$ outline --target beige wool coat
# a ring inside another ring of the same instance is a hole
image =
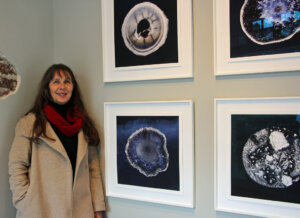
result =
[[[19,120],[15,130],[15,137],[9,155],[9,180],[13,198],[13,203],[17,210],[16,217],[23,218],[94,218],[94,211],[101,211],[105,210],[104,197],[101,178],[97,148],[94,146],[88,146],[81,129],[78,135],[78,148],[75,175],[73,180],[73,175],[71,163],[65,150],[62,144],[49,123],[46,124],[46,132],[48,136],[56,141],[52,141],[44,137],[41,137],[30,145],[30,139],[35,118],[35,114],[28,114]]]

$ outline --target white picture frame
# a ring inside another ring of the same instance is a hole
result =
[[[295,52],[283,52],[272,54],[258,54],[253,56],[249,55],[250,56],[231,57],[230,51],[231,53],[230,29],[233,25],[230,20],[230,0],[214,0],[214,72],[215,76],[246,74],[265,73],[273,72],[296,71],[300,71],[300,54],[299,50]],[[243,38],[238,40],[243,40],[244,44],[246,41],[249,45],[248,48],[252,48],[256,45],[258,49],[261,49],[260,53],[263,53],[264,49],[268,49],[266,46],[270,46],[273,44],[268,44],[262,45],[254,42],[246,36],[248,35],[243,33],[241,24],[236,32],[240,31]],[[233,3],[236,5],[238,3],[243,5],[241,9],[246,6],[247,1],[240,0],[241,3],[237,2]],[[280,42],[282,46],[287,45],[285,43],[293,39],[287,39],[289,40],[278,42],[278,46]],[[237,14],[235,20],[240,20],[242,12],[237,10],[241,15]],[[244,47],[240,47],[238,51],[245,51]],[[293,37],[299,37],[299,31]],[[296,40],[297,45],[298,46],[300,45]],[[269,47],[268,51],[272,50]],[[234,24],[237,26],[236,21]]]
[[[106,188],[106,196],[113,197],[163,204],[192,208],[194,207],[194,144],[193,109],[193,102],[189,100],[183,101],[149,102],[104,102],[105,132],[105,146]],[[125,156],[124,149],[125,145],[128,141],[130,133],[135,131],[141,127],[146,127],[145,120],[154,119],[157,121],[150,127],[155,127],[161,123],[165,122],[165,118],[173,120],[177,118],[176,122],[170,121],[168,125],[162,124],[165,127],[158,128],[161,132],[166,133],[167,147],[170,157],[169,166],[166,171],[161,172],[156,176],[151,176],[147,177],[140,172],[129,163],[127,152]],[[166,132],[173,129],[175,124],[178,128],[178,134],[176,133],[178,140],[173,141]],[[177,147],[178,151],[174,153],[170,150],[175,147],[175,141],[178,141]],[[178,186],[177,189],[173,189],[173,185],[169,184],[173,179]],[[162,181],[166,182],[166,187],[160,186]],[[123,120],[129,120],[130,124],[126,123],[126,129]],[[142,120],[141,122],[134,120],[136,118]],[[135,181],[143,183],[136,185]],[[177,171],[179,176],[174,176]],[[177,167],[173,164],[178,163]],[[155,186],[159,184],[160,187]]]
[[[115,41],[114,20],[114,0],[102,0],[102,36],[103,58],[103,79],[104,83],[111,82],[133,81],[146,80],[168,79],[189,78],[193,78],[192,37],[192,0],[177,0],[177,43],[176,43],[178,55],[178,60],[176,61],[160,63],[142,64],[140,66],[136,60],[137,65],[121,66],[116,67]],[[164,50],[165,54],[175,53],[172,51]],[[154,56],[164,47],[162,47],[155,52],[152,55]],[[168,37],[173,37],[170,33],[167,37],[166,42],[168,42]],[[125,48],[124,43],[120,43],[121,47]],[[129,55],[123,55],[124,58]],[[150,3],[155,1],[149,0]],[[175,2],[170,0],[172,4]],[[142,2],[141,0],[136,2]],[[135,54],[134,57],[138,57]],[[132,55],[130,52],[128,54]]]
[[[257,117],[262,120],[263,125],[267,125],[270,121],[273,124],[277,122],[273,118],[278,116],[286,122],[292,125],[293,123],[286,119],[299,114],[300,108],[300,97],[290,97],[288,98],[261,98],[239,99],[215,99],[215,210],[220,211],[266,217],[274,217],[295,218],[300,216],[300,206],[299,202],[294,202],[294,198],[299,199],[293,193],[299,193],[296,191],[291,191],[294,187],[298,190],[300,184],[296,183],[289,187],[283,189],[267,187],[257,183],[246,174],[244,156],[245,149],[248,136],[242,134],[246,130],[254,134],[257,130],[253,131],[248,121],[252,119],[252,124],[256,122]],[[240,124],[236,129],[236,117],[242,117]],[[236,143],[236,134],[240,139],[244,137],[243,143]],[[281,201],[286,194],[288,197]],[[259,130],[259,126],[255,127]],[[234,152],[234,151],[238,151],[242,153]],[[265,118],[268,117],[268,122]]]

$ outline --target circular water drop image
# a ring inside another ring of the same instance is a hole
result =
[[[128,160],[132,167],[136,168],[139,172],[148,177],[152,177],[158,175],[158,174],[167,170],[169,163],[169,154],[167,148],[167,143],[166,136],[162,132],[157,129],[150,127],[145,127],[138,130],[131,134],[127,141],[127,143],[125,148],[125,152]]]
[[[256,132],[251,136],[249,138],[244,146],[242,156],[244,166],[247,173],[253,181],[266,187],[273,188],[286,188],[294,184],[300,180],[300,151],[299,138],[298,134],[291,131],[285,128],[275,127],[270,128],[266,128]]]
[[[240,13],[240,21],[242,29],[249,39],[250,39],[257,44],[264,45],[268,44],[279,43],[290,39],[296,34],[300,31],[300,0],[245,0]]]
[[[136,55],[142,56],[146,56],[158,50],[162,46],[163,46],[167,38],[168,30],[168,19],[164,13],[159,7],[152,3],[148,2],[144,2],[134,6],[128,13],[125,18],[122,25],[122,36],[125,44],[128,49]]]

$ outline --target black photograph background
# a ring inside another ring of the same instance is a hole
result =
[[[146,56],[140,56],[136,55],[129,50],[126,46],[123,40],[121,31],[123,22],[127,14],[136,4],[141,3],[146,1],[138,0],[132,0],[128,1],[120,0],[114,0],[114,18],[115,54],[115,67],[124,67],[137,66],[150,65],[172,63],[178,63],[178,47],[177,24],[177,0],[151,0],[147,1],[157,5],[165,14],[169,21],[169,28],[167,38],[165,44],[156,51]]]
[[[297,121],[297,115],[232,115],[231,118],[231,163],[231,196],[247,197],[251,198],[284,202],[293,203],[300,203],[299,192],[300,194],[300,181],[299,181],[288,187],[284,188],[271,188],[258,184],[249,177],[243,165],[242,155],[244,146],[250,136],[262,129],[273,126],[277,126],[281,128],[286,128],[298,134],[299,128],[299,121]]]
[[[240,14],[243,3],[247,0],[230,0],[230,57],[233,58],[246,57],[266,55],[300,52],[300,35],[299,31],[290,39],[286,40],[282,42],[261,45],[254,42],[246,35],[242,29],[240,21]],[[258,0],[248,0],[250,2],[254,5],[257,4]]]
[[[122,184],[163,189],[179,191],[180,184],[179,173],[179,116],[117,116],[117,165],[118,183]],[[132,133],[139,129],[145,127],[150,127],[155,128],[162,132],[166,136],[167,142],[167,148],[169,155],[169,164],[168,169],[164,172],[162,172],[155,176],[151,177],[147,177],[141,173],[129,163],[125,151],[126,144],[128,139]]]

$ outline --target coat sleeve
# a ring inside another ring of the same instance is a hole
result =
[[[12,192],[14,206],[18,209],[20,209],[22,203],[21,203],[25,196],[27,192],[29,185],[29,174],[28,176],[30,165],[31,153],[31,149],[29,137],[29,133],[27,119],[25,116],[24,118],[20,119],[15,129],[15,136],[11,148],[9,155],[9,160],[8,164],[10,188]]]
[[[94,210],[95,211],[104,211],[105,209],[105,198],[103,190],[103,189],[100,166],[98,155],[98,151],[96,146],[88,146],[89,152],[89,165],[90,183],[91,189],[92,199]]]

